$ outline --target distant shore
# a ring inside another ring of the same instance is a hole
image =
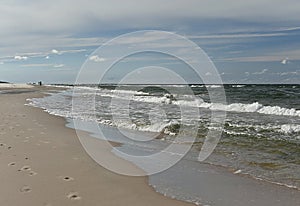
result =
[[[35,85],[25,84],[14,84],[12,83],[0,82],[0,89],[20,89],[33,88],[34,86]]]

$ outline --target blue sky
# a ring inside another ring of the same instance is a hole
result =
[[[142,0],[106,1],[60,0],[47,1],[39,0],[1,0],[0,5],[0,80],[14,82],[35,82],[41,80],[48,83],[73,83],[82,65],[92,52],[107,41],[125,33],[141,30],[158,30],[169,31],[184,36],[199,45],[211,58],[225,83],[300,83],[300,1],[294,0],[254,0],[250,1],[226,0],[154,0],[150,1]],[[145,60],[142,65],[136,57],[127,58],[127,63],[119,64],[119,69],[133,68],[137,66],[161,64],[174,66],[177,62],[169,58],[160,59],[146,53],[141,59]],[[176,67],[184,71],[184,67],[178,64]]]

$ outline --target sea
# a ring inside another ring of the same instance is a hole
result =
[[[208,187],[217,179],[212,176],[207,176],[212,182],[206,181],[204,188],[199,188],[202,182],[193,181],[205,173],[213,174],[217,173],[228,174],[218,180],[222,191],[227,190],[225,179],[232,178],[236,176],[270,184],[277,185],[282,189],[297,191],[293,197],[300,198],[300,85],[230,85],[188,85],[194,95],[186,94],[183,89],[187,85],[124,85],[120,86],[112,85],[50,85],[64,88],[66,90],[49,92],[47,97],[28,99],[28,105],[42,108],[48,113],[67,118],[69,127],[74,127],[74,120],[86,123],[80,129],[88,131],[97,138],[102,138],[88,125],[96,123],[108,134],[114,134],[110,140],[122,143],[122,151],[142,153],[156,152],[173,142],[180,131],[186,136],[197,134],[195,140],[189,152],[178,164],[167,171],[149,176],[149,184],[157,191],[166,196],[203,205],[261,205],[265,203],[252,204],[244,202],[246,194],[236,195],[242,191],[240,180],[238,186],[231,185],[228,189],[238,191],[229,198],[224,196],[218,199],[214,193],[217,189]],[[220,139],[213,153],[203,162],[199,162],[198,155],[202,147],[208,132],[213,126],[210,121],[212,111],[221,111],[226,112],[226,116]],[[158,137],[148,143],[143,139],[142,144],[134,143],[124,138],[116,132],[121,128],[145,137],[154,134]],[[226,96],[226,104],[211,102],[209,91],[220,89],[220,86],[224,88]],[[280,195],[271,194],[269,200],[279,198],[275,205],[280,205]],[[136,163],[139,168],[147,170],[147,165]],[[257,191],[268,196],[267,192],[257,186]],[[128,104],[128,109],[121,107],[125,99]],[[182,121],[182,107],[185,111],[185,121]],[[78,103],[75,112],[73,107],[74,100]],[[195,108],[199,111],[199,115],[194,115]]]

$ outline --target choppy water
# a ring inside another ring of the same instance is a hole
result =
[[[300,85],[225,85],[227,104],[218,104],[210,102],[207,88],[202,85],[191,85],[192,89],[197,98],[187,95],[177,86],[176,93],[171,95],[164,89],[154,85],[137,90],[137,86],[126,86],[121,88],[85,86],[77,87],[77,92],[75,96],[71,87],[67,90],[41,99],[31,99],[30,104],[44,109],[52,114],[70,118],[95,121],[102,125],[106,125],[144,132],[155,132],[163,134],[163,138],[159,140],[162,144],[172,141],[182,125],[180,106],[184,106],[187,115],[191,117],[185,124],[186,128],[193,128],[196,124],[198,128],[198,135],[192,151],[196,153],[200,149],[210,125],[211,111],[227,111],[226,121],[221,140],[213,154],[206,161],[207,163],[224,166],[240,172],[261,179],[300,189],[300,89]],[[129,106],[130,110],[129,114],[117,104],[122,104],[130,98]],[[72,112],[72,98],[82,105]],[[195,108],[199,109],[201,116],[195,119],[194,114]],[[218,88],[218,85],[210,85],[210,89]],[[189,135],[189,129],[184,134]],[[198,160],[191,158],[192,162]]]

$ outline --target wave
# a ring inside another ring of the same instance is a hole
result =
[[[277,106],[265,106],[257,102],[250,104],[235,103],[227,105],[220,104],[216,104],[212,103],[212,104],[207,103],[203,103],[200,107],[204,107],[213,110],[220,110],[232,112],[247,112],[251,113],[255,112],[257,113],[271,115],[290,116],[296,116],[300,117],[300,110],[297,110],[293,108],[284,108]]]
[[[168,104],[172,104],[180,106],[186,106],[204,108],[212,110],[217,110],[231,112],[240,112],[257,113],[269,115],[292,116],[300,117],[300,111],[293,108],[285,108],[278,106],[267,106],[263,105],[258,102],[248,104],[240,103],[225,104],[215,103],[209,103],[204,101],[198,96],[184,95],[184,98],[179,99],[178,95],[174,94],[168,94],[157,96],[146,92],[130,90],[111,90],[99,88],[85,87],[77,87],[78,91],[76,92],[79,94],[83,93],[93,95],[87,91],[93,91],[97,90],[96,95],[120,99],[130,99],[132,101],[150,103]],[[212,88],[218,87],[221,85],[207,85]],[[191,85],[194,87],[202,87],[205,85]],[[242,87],[246,85],[232,85],[235,87]],[[84,93],[85,90],[87,93]]]
[[[222,88],[224,86],[222,85],[206,85],[207,88]]]
[[[236,88],[241,88],[247,86],[245,85],[231,85],[231,87]]]
[[[286,124],[284,125],[282,125],[280,129],[281,132],[288,134],[299,133],[300,131],[300,125],[296,125]]]
[[[291,124],[275,125],[266,124],[266,125],[249,124],[241,123],[226,122],[226,124],[228,127],[241,129],[246,128],[253,128],[257,132],[256,135],[260,135],[261,131],[275,131],[281,133],[288,134],[292,134],[299,133],[300,131],[300,125]],[[248,132],[238,132],[230,130],[224,129],[224,132],[228,134],[237,135],[252,135]]]
[[[204,102],[198,95],[197,98],[191,95],[186,98],[179,99],[177,94],[172,95],[168,94],[163,95],[151,94],[146,92],[130,90],[129,88],[125,90],[115,89],[117,90],[112,90],[105,88],[92,87],[82,86],[76,86],[79,90],[78,92],[79,94],[84,91],[80,91],[81,89],[86,91],[91,90],[95,90],[99,91],[96,95],[109,97],[122,99],[126,99],[130,98],[131,101],[144,102],[149,103],[172,104],[180,106],[187,106],[205,108],[212,110],[222,110],[230,112],[244,112],[255,113],[253,112],[264,114],[286,116],[300,116],[300,110],[292,108],[286,108],[278,106],[267,106],[263,105],[258,102],[251,103],[247,104],[240,103],[226,104],[221,104]],[[216,88],[220,87],[222,85],[206,85],[207,87]],[[245,87],[246,85],[239,84],[241,85],[232,85],[232,87]],[[191,85],[191,87],[205,87],[205,85]],[[180,87],[183,85],[176,85],[176,87]],[[94,93],[90,93],[91,96]]]
[[[172,120],[167,122],[157,122],[150,125],[138,125],[134,123],[125,121],[116,121],[105,119],[99,119],[101,120],[97,120],[97,122],[103,125],[132,130],[140,131],[145,132],[162,133],[170,136],[174,136],[177,134],[174,130],[173,128],[179,127],[180,123],[176,120]],[[51,114],[59,116],[63,116],[62,115],[61,113],[48,112]],[[95,121],[95,119],[92,119],[82,118],[82,120],[88,120]]]
[[[175,99],[179,97],[176,95],[166,94],[162,96],[153,96],[148,93],[132,91],[120,90],[113,91],[115,92],[100,93],[97,95],[104,96],[108,96],[114,98],[125,99],[129,99],[129,94],[132,101],[149,103],[172,104],[180,106],[186,106],[204,108],[216,111],[217,110],[231,112],[240,112],[257,113],[269,115],[292,116],[300,117],[300,111],[293,108],[285,108],[278,106],[264,106],[258,102],[250,103],[252,104],[234,103],[230,104],[210,103],[205,102],[204,100],[197,96],[186,95],[187,98],[181,99]]]
[[[204,85],[192,85],[189,87],[194,88],[204,88],[206,86]]]
[[[175,120],[172,120],[168,122],[157,122],[150,125],[145,125],[139,126],[133,123],[129,122],[115,122],[114,125],[115,126],[122,128],[140,131],[147,132],[163,133],[167,135],[174,136],[176,135],[176,131],[175,133],[172,129],[172,127],[177,126],[180,124],[179,122]],[[109,122],[110,126],[112,126],[111,122],[110,124]],[[103,124],[103,121],[102,122]]]
[[[300,111],[293,108],[285,108],[277,106],[265,106],[259,103],[260,102],[256,102],[249,104],[237,103],[227,104],[229,105],[217,103],[208,103],[199,97],[195,96],[195,97],[190,96],[184,100],[180,99],[176,100],[177,96],[175,95],[166,94],[162,96],[151,96],[149,93],[119,90],[111,93],[97,94],[101,96],[106,96],[114,98],[125,99],[129,99],[129,94],[133,94],[130,97],[132,101],[142,102],[149,103],[172,104],[180,106],[186,106],[204,108],[216,111],[218,110],[222,111],[233,112],[240,112],[257,113],[270,115],[291,116],[295,116],[300,117]]]
[[[236,103],[228,104],[228,105],[217,103],[208,103],[199,98],[198,98],[193,101],[188,101],[180,100],[176,102],[173,103],[179,105],[192,106],[202,108],[204,108],[216,111],[238,112],[245,113],[245,112],[252,113],[257,113],[271,115],[289,116],[293,116],[300,117],[300,110],[297,110],[293,108],[284,108],[277,106],[265,106],[257,102],[252,103],[250,104]]]
[[[89,98],[86,98],[85,95],[93,95],[93,92],[88,92],[92,90],[98,90],[97,95],[120,99],[126,99],[130,98],[133,101],[147,103],[164,104],[181,106],[186,107],[193,107],[204,108],[210,110],[219,110],[231,112],[246,113],[257,113],[269,115],[294,116],[300,117],[300,110],[278,107],[280,106],[265,106],[257,102],[249,104],[237,103],[229,104],[209,103],[197,96],[187,95],[181,95],[179,100],[179,95],[175,95],[167,94],[158,96],[154,96],[148,93],[130,90],[111,90],[98,88],[82,87],[78,91],[78,95],[83,97],[83,105],[86,105],[85,101],[89,101]],[[68,90],[63,93],[57,94],[47,98],[39,99],[31,99],[29,105],[40,107],[44,109],[51,114],[71,118],[80,118],[80,119],[97,121],[102,124],[124,128],[149,132],[162,132],[169,135],[175,135],[176,131],[172,131],[172,126],[180,124],[178,122],[171,120],[166,121],[162,119],[149,125],[138,125],[131,122],[114,122],[106,117],[105,114],[98,119],[91,119],[93,115],[89,115],[89,112],[94,112],[82,108],[82,111],[75,114],[71,112],[72,108],[71,97],[75,95],[72,94],[72,90]],[[281,133],[290,134],[300,132],[300,125],[293,125],[287,124],[285,125],[277,125],[273,130]],[[239,131],[236,131],[227,130],[226,133],[232,134]],[[191,119],[191,121],[197,121],[199,120]],[[270,128],[262,128],[265,129],[272,129]]]

